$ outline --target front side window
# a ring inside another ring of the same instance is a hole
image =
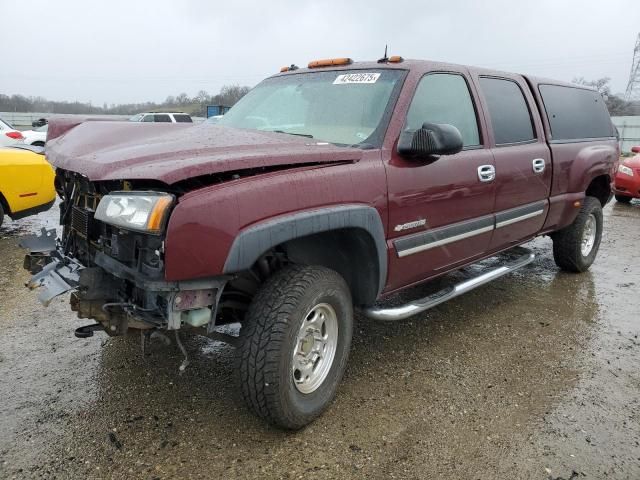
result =
[[[231,127],[275,132],[309,137],[315,140],[350,146],[379,146],[386,127],[391,102],[405,75],[405,71],[392,69],[321,71],[273,77],[260,83],[218,120],[218,124]]]
[[[144,122],[154,122],[154,115],[152,114],[147,114],[149,115],[145,115],[142,120]]]
[[[488,77],[480,77],[480,86],[487,103],[496,145],[519,143],[531,141],[535,139],[534,129],[532,123],[530,112],[523,94],[517,83],[511,80]]]
[[[480,141],[476,113],[468,86],[463,76],[458,74],[442,73],[427,74],[420,82],[417,88],[407,116],[405,129],[417,130],[426,122],[440,124],[449,124],[455,126],[461,133],[464,147],[480,145]]]

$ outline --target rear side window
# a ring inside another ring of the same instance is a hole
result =
[[[476,146],[480,144],[476,114],[471,96],[465,78],[458,74],[440,73],[433,73],[423,77],[417,88],[407,116],[406,129],[417,130],[426,122],[440,124],[449,124],[455,126],[461,133],[464,146]]]
[[[192,123],[192,120],[190,116],[185,114],[174,114],[173,116],[176,122],[181,123]]]
[[[601,95],[596,91],[557,85],[539,85],[539,90],[542,97],[551,130],[552,141],[610,137],[615,135],[605,102]]]
[[[522,91],[517,83],[511,80],[486,77],[480,77],[480,85],[487,103],[496,143],[497,145],[527,142],[535,139],[531,115]]]
[[[154,117],[154,121],[157,122],[166,122],[171,123],[171,118],[166,114],[155,114]]]

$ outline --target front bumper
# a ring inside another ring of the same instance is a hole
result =
[[[634,169],[634,177],[618,172],[617,171],[614,182],[614,192],[617,194],[634,198],[640,198],[640,171]]]
[[[97,252],[92,260],[95,266],[87,267],[77,259],[65,254],[56,238],[55,230],[43,229],[40,235],[31,235],[22,239],[21,246],[28,250],[24,263],[25,268],[34,275],[26,285],[31,289],[40,289],[38,298],[46,306],[56,297],[71,291],[71,308],[82,318],[92,318],[101,323],[107,332],[112,335],[124,334],[130,328],[152,328],[176,330],[185,325],[205,327],[208,333],[213,330],[221,294],[230,276],[225,276],[177,282],[168,282],[149,277],[102,252]]]
[[[46,203],[22,210],[11,214],[10,216],[12,220],[18,220],[30,216],[39,214],[49,210],[55,202],[55,197],[54,199]]]

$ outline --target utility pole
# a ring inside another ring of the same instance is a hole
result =
[[[640,101],[640,33],[639,33],[636,41],[631,69],[629,79],[624,98],[627,102]]]

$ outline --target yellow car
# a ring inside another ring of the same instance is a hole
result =
[[[0,148],[0,227],[6,214],[14,220],[39,213],[47,210],[53,205],[56,193],[54,186],[54,170],[41,153],[42,149],[25,145],[23,146]]]

